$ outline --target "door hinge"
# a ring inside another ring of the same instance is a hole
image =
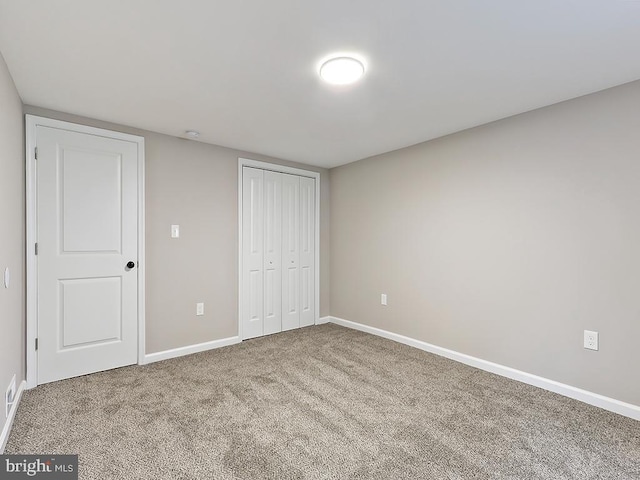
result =
[[[34,156],[35,156],[35,160],[39,159],[38,158],[38,149],[39,148],[35,147]]]
[[[35,349],[37,352],[38,348],[38,338],[35,338]]]
[[[38,255],[38,243],[35,243],[35,255]]]

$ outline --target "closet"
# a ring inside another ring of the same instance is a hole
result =
[[[242,170],[242,243],[241,286],[242,292],[241,307],[242,339],[248,339],[315,324],[315,267],[315,212],[315,178],[308,177],[244,166]]]

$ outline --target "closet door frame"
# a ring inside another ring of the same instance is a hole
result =
[[[243,167],[251,167],[273,172],[296,175],[315,179],[315,243],[314,260],[315,266],[314,279],[315,285],[314,320],[314,324],[319,324],[320,279],[320,264],[319,260],[320,242],[320,173],[261,161],[243,158],[238,158],[238,229],[239,233],[238,240],[238,314],[237,318],[238,328],[238,335],[241,340],[244,339],[242,330],[243,306],[243,215]]]

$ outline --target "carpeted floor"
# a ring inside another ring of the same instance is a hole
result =
[[[133,366],[45,385],[25,392],[5,453],[80,453],[80,479],[571,479],[640,479],[640,422],[377,337],[333,325],[321,325],[244,342],[239,345],[144,366]]]

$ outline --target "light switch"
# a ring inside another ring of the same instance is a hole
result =
[[[8,267],[7,266],[4,272],[4,285],[8,290],[10,283],[10,272]]]
[[[179,225],[171,225],[171,238],[179,238]]]
[[[204,314],[204,303],[197,303],[196,306],[196,315],[199,316],[205,315]]]

